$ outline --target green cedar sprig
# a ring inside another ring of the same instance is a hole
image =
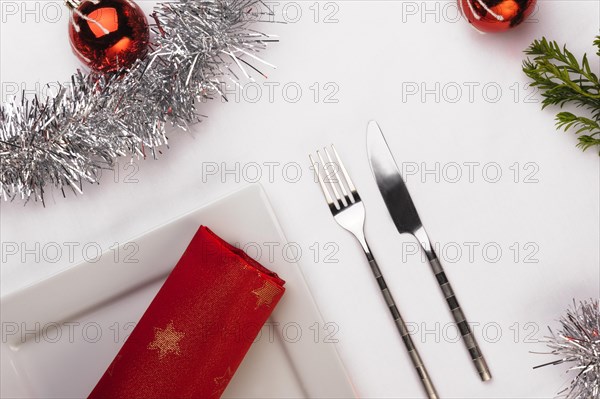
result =
[[[571,104],[591,111],[591,118],[575,115],[569,112],[561,112],[556,115],[556,123],[557,129],[569,130],[573,129],[578,136],[579,142],[577,146],[584,150],[596,146],[600,146],[600,82],[597,75],[592,72],[586,53],[580,63],[575,57],[565,46],[561,48],[556,41],[549,41],[544,37],[540,40],[535,40],[524,52],[533,59],[527,58],[523,63],[523,71],[532,81],[531,86],[541,89],[543,98],[542,109],[554,104],[562,107],[566,104]],[[600,57],[600,35],[594,39],[594,44],[598,49],[596,54]]]

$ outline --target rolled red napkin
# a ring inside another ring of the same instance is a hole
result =
[[[218,398],[223,392],[255,338],[284,292],[284,281],[240,250],[228,244],[206,227],[201,226],[195,235],[181,258],[115,358],[89,396],[90,399],[111,398]]]

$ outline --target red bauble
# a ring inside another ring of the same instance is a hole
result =
[[[149,38],[149,27],[144,13],[133,1],[125,0],[83,0],[77,7],[72,10],[72,20],[69,27],[70,42],[75,53],[83,63],[95,70],[103,72],[111,72],[123,67],[128,67],[137,59],[143,57],[148,50]]]
[[[466,19],[470,23],[478,30],[484,32],[497,32],[504,31],[518,25],[530,15],[534,9],[536,0],[458,0],[458,5]]]

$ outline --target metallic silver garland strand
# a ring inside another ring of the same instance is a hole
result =
[[[213,94],[222,95],[222,86],[227,81],[237,82],[236,71],[249,78],[248,70],[261,72],[244,59],[266,63],[254,55],[276,39],[248,28],[265,7],[259,0],[180,0],[157,5],[152,16],[155,24],[151,25],[152,36],[149,54],[126,70],[111,74],[83,73],[79,71],[71,77],[71,85],[60,87],[57,94],[42,100],[13,99],[0,107],[0,194],[4,200],[22,199],[26,202],[32,199],[44,202],[44,193],[51,188],[82,193],[83,182],[98,183],[102,169],[112,168],[118,156],[129,156],[139,158],[156,157],[160,147],[167,145],[166,127],[174,126],[184,129],[201,118],[196,107],[199,100],[210,98]]]
[[[551,337],[547,337],[546,344],[551,350],[550,354],[561,356],[558,360],[535,367],[535,368],[566,363],[573,364],[568,371],[577,373],[569,387],[557,394],[568,399],[600,399],[600,304],[598,299],[590,299],[592,300],[580,302],[578,306],[574,301],[573,305],[560,320],[562,327],[556,334],[550,329]]]

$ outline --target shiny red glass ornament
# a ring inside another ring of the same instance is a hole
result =
[[[469,23],[470,23],[478,30],[482,32],[499,32],[507,30],[522,23],[533,11],[537,0],[458,0],[458,4],[461,11]]]
[[[70,41],[74,52],[83,63],[95,70],[103,72],[111,72],[123,67],[128,67],[137,59],[143,57],[148,50],[149,38],[149,29],[147,20],[143,12],[133,1],[125,0],[84,0],[72,8],[72,18],[69,28]]]

